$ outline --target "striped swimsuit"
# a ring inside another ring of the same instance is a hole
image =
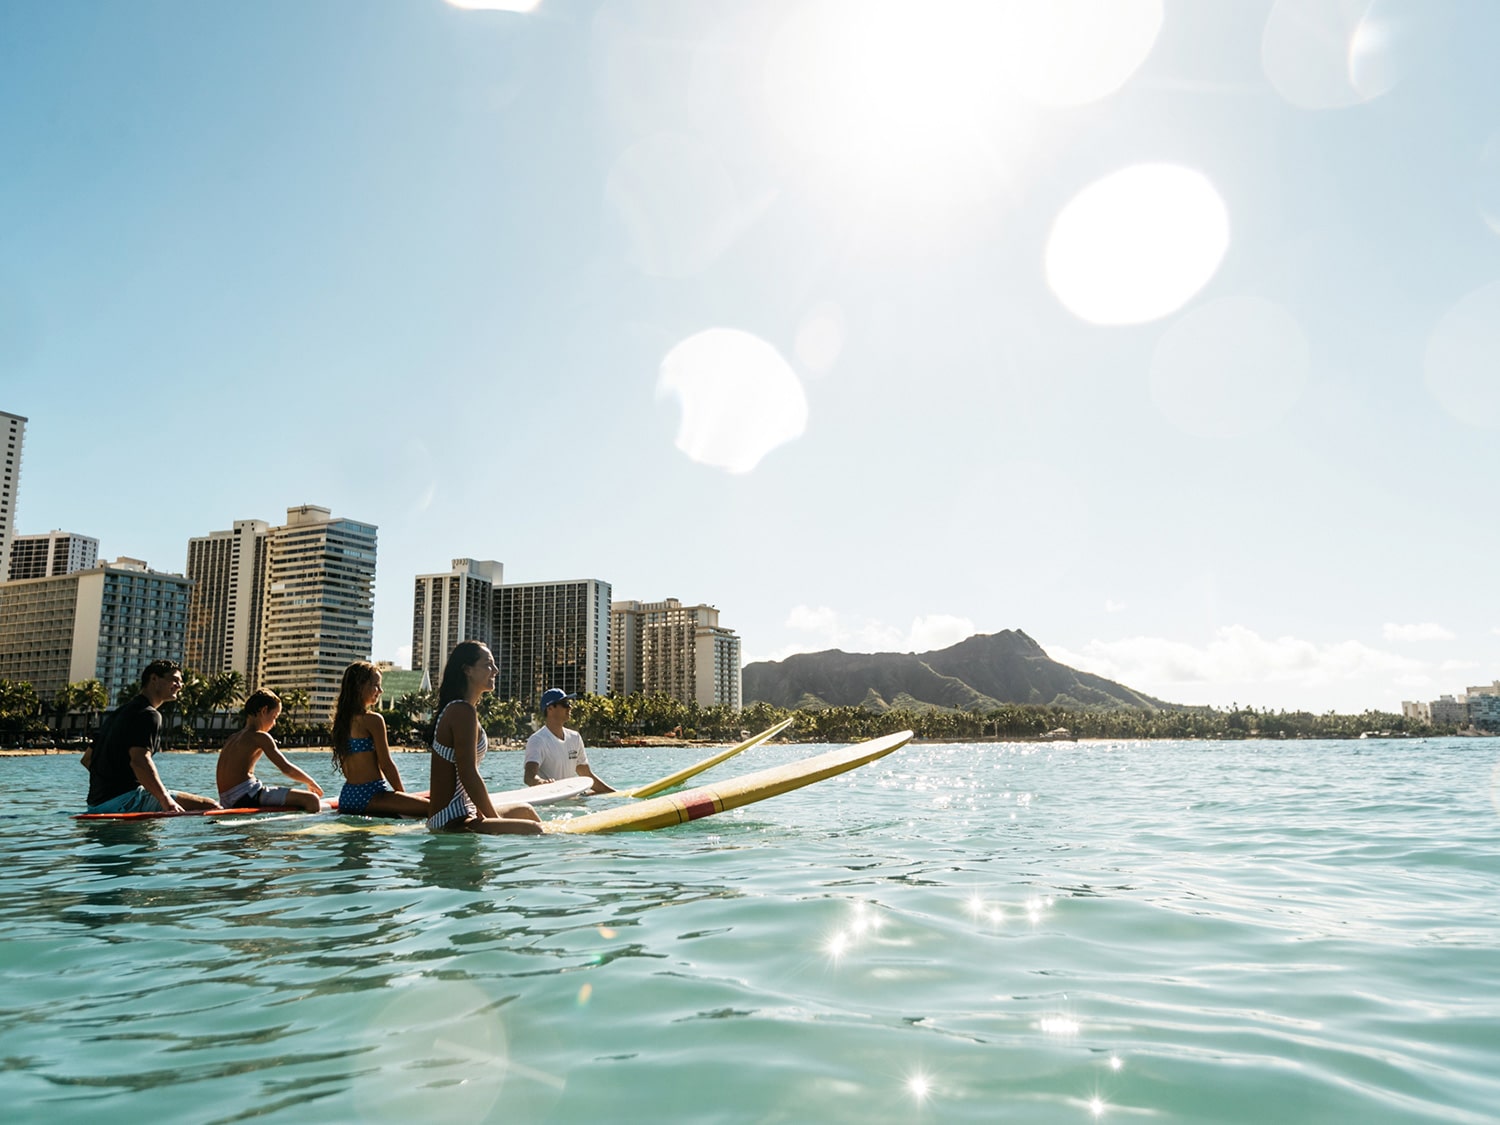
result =
[[[476,807],[464,788],[462,780],[457,774],[454,749],[438,743],[435,734],[430,750],[446,762],[455,765],[455,791],[452,800],[443,808],[430,817],[427,822],[429,830],[437,831],[456,821],[467,820],[479,816]],[[481,726],[478,732],[475,763],[477,768],[487,752],[487,737]]]

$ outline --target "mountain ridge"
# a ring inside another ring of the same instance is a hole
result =
[[[1074,669],[1051,659],[1039,643],[1019,629],[975,635],[946,648],[922,653],[848,653],[838,649],[795,654],[783,660],[754,662],[743,668],[743,696],[746,703],[763,701],[779,707],[810,709],[849,705],[879,712],[900,706],[933,707],[954,710],[989,710],[1013,703],[1090,710],[1140,709],[1148,711],[1177,710],[1180,706],[1165,702],[1108,679]]]

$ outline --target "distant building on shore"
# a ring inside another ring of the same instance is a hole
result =
[[[190,582],[186,576],[155,571],[140,560],[121,558],[60,576],[17,580],[0,585],[0,678],[29,681],[43,701],[49,701],[67,684],[96,678],[103,684],[112,706],[135,695],[141,670],[154,659],[183,660]]]
[[[611,585],[596,578],[559,581],[496,585],[494,589],[493,646],[499,671],[496,693],[500,699],[519,701],[534,711],[542,691],[554,686],[570,693],[606,694],[609,689]]]
[[[303,689],[309,693],[308,714],[321,720],[331,712],[345,667],[352,661],[369,659],[373,642],[373,590],[375,577],[377,528],[366,523],[333,517],[330,510],[313,504],[287,509],[286,524],[277,527],[256,519],[236,520],[231,528],[189,540],[188,573],[195,581],[186,642],[186,663],[202,673],[239,672],[250,688]]]
[[[13,536],[6,578],[11,581],[34,578],[63,576],[77,570],[90,569],[98,563],[98,539],[59,530],[44,534]]]
[[[704,707],[720,705],[742,707],[742,663],[740,638],[733,631],[720,625],[718,608],[708,605],[685,606],[675,597],[657,602],[624,601],[614,604],[611,613],[611,689],[616,695],[664,693],[684,703],[695,702]]]
[[[14,535],[14,516],[26,422],[25,417],[0,411],[0,451],[4,458],[0,465],[0,579],[9,574],[11,542]]]
[[[464,640],[477,640],[494,649],[494,619],[495,589],[503,580],[503,564],[496,560],[453,559],[450,571],[417,576],[415,580],[411,667],[426,672],[432,684],[440,684],[447,657],[455,645]]]
[[[237,671],[251,686],[258,674],[264,595],[266,551],[270,526],[265,520],[236,520],[231,529],[188,540],[187,575],[195,581],[190,601],[185,658],[187,665],[206,675]]]
[[[369,659],[373,644],[373,604],[377,546],[376,526],[332,516],[331,510],[311,504],[288,509],[286,525],[268,529],[263,613],[256,684],[277,690],[299,688],[309,692],[309,713],[318,719],[330,717],[345,668],[353,661]]]
[[[449,571],[415,577],[411,666],[426,671],[433,684],[440,684],[446,660],[453,647],[462,640],[478,640],[490,646],[499,669],[495,694],[499,699],[519,701],[533,710],[542,691],[555,686],[571,693],[606,694],[609,683],[611,585],[597,578],[505,584],[501,561],[455,558]]]
[[[1458,695],[1442,695],[1436,700],[1428,702],[1408,701],[1402,703],[1402,715],[1410,720],[1428,725],[1470,727],[1480,730],[1500,731],[1500,680],[1491,684],[1468,687],[1466,693]]]
[[[375,666],[382,674],[382,699],[379,706],[383,709],[390,709],[403,697],[416,692],[429,692],[433,690],[432,681],[424,669],[410,670],[400,668],[391,661],[374,661]]]

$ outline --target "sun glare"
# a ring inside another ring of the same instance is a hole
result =
[[[775,37],[767,58],[764,80],[772,127],[801,166],[813,161],[815,173],[835,177],[847,188],[909,202],[945,203],[964,195],[986,196],[1006,178],[1023,130],[1018,101],[1005,89],[995,49],[1003,34],[1001,7],[977,0],[916,4],[901,0],[822,0],[796,6]]]
[[[1118,171],[1085,188],[1066,205],[1053,224],[1046,251],[1046,274],[1049,285],[1066,308],[1085,321],[1102,325],[1142,324],[1175,312],[1201,290],[1216,272],[1228,248],[1230,235],[1227,211],[1212,183],[1201,173],[1178,165],[1142,164]]]
[[[1163,0],[1034,0],[995,6],[1003,15],[997,44],[1001,69],[1010,83],[1026,98],[1044,105],[1058,107],[1075,106],[1097,101],[1114,93],[1134,75],[1154,46],[1163,21]]]

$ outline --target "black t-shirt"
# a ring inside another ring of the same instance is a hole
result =
[[[100,744],[91,757],[88,806],[96,806],[135,789],[141,784],[131,765],[129,750],[134,746],[143,747],[154,754],[160,747],[161,716],[144,695],[138,695],[110,718]]]

